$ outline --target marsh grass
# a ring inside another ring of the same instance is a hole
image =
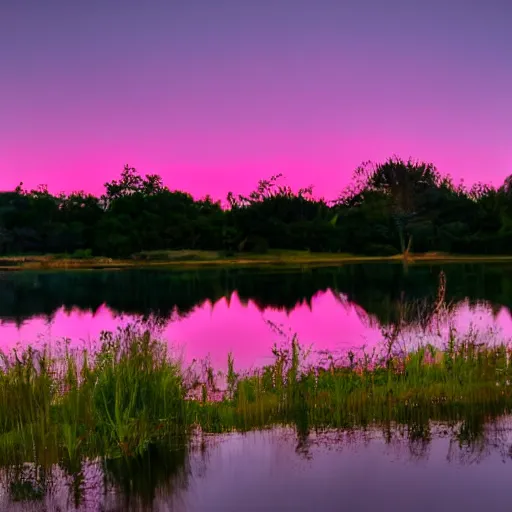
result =
[[[207,363],[198,374],[184,369],[169,356],[166,345],[147,332],[128,327],[115,333],[103,333],[100,348],[96,353],[66,351],[57,357],[47,349],[39,351],[29,348],[22,353],[2,354],[0,374],[0,465],[32,461],[45,465],[64,461],[72,469],[85,457],[129,458],[142,456],[151,446],[163,445],[175,449],[183,447],[194,432],[212,433],[289,425],[306,434],[310,429],[348,428],[393,422],[420,428],[431,420],[455,422],[465,420],[475,409],[485,416],[494,417],[508,412],[512,404],[511,348],[505,344],[491,347],[477,343],[472,336],[459,338],[452,330],[443,351],[428,345],[407,353],[386,347],[382,352],[349,353],[342,362],[331,357],[312,362],[295,337],[283,348],[273,347],[274,363],[251,372],[237,372],[235,359],[229,353],[227,373],[220,375]]]
[[[102,348],[90,359],[89,353],[74,354],[67,351],[62,357],[51,357],[48,349],[38,352],[28,348],[23,354],[3,355],[0,376],[0,460],[16,454],[22,459],[63,458],[73,461],[85,453],[99,453],[111,456],[141,454],[149,444],[164,439],[169,442],[180,439],[185,432],[186,414],[180,367],[168,358],[164,344],[156,341],[147,333],[138,333],[128,328],[116,336],[106,333],[102,336]]]

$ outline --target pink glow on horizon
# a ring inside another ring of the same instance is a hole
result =
[[[272,140],[273,134],[260,134],[255,138],[257,142],[250,142],[251,134],[234,134],[228,139],[212,133],[208,138],[208,149],[203,151],[199,140],[194,154],[192,141],[184,140],[160,148],[157,138],[153,141],[152,148],[147,150],[134,140],[119,142],[117,151],[111,151],[98,145],[92,148],[82,143],[68,147],[59,146],[60,142],[50,140],[34,141],[31,152],[27,152],[24,144],[13,144],[0,158],[0,190],[12,190],[22,181],[27,190],[46,183],[52,193],[82,190],[98,195],[104,192],[104,183],[118,177],[125,163],[135,167],[142,174],[156,173],[161,175],[169,188],[187,191],[197,198],[210,194],[215,199],[224,200],[228,192],[246,194],[255,189],[258,181],[276,173],[282,173],[286,182],[294,188],[313,185],[315,196],[333,199],[349,184],[354,170],[363,161],[370,160],[380,162],[395,154],[407,158],[432,161],[443,175],[451,174],[457,184],[462,180],[469,185],[480,180],[498,187],[512,170],[512,153],[504,144],[500,152],[485,140],[475,141],[468,147],[457,147],[445,140],[407,140],[407,135],[350,137],[319,134],[297,134],[283,138],[279,148]]]
[[[53,193],[78,189],[100,194],[104,182],[117,178],[126,162],[143,173],[159,173],[171,189],[182,189],[195,195],[224,199],[228,191],[246,193],[253,190],[259,180],[281,171],[292,188],[314,184],[318,195],[334,199],[363,160],[381,161],[394,154],[433,162],[442,173],[470,183],[482,180],[499,186],[512,170],[512,68],[510,64],[512,3],[502,0],[468,3],[464,0],[422,3],[399,0],[361,0],[341,3],[330,0],[287,0],[265,2],[196,0],[191,2],[82,2],[0,1],[0,50],[2,66],[0,122],[0,189],[13,189],[22,180],[29,189],[45,182]]]

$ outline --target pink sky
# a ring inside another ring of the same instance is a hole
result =
[[[231,136],[227,147],[213,134],[207,140],[214,148],[197,148],[196,155],[189,147],[195,142],[184,140],[173,148],[155,139],[148,149],[134,142],[122,141],[112,152],[98,144],[92,150],[79,145],[58,149],[51,140],[41,149],[37,143],[32,144],[30,153],[21,146],[17,149],[13,146],[0,157],[9,160],[0,176],[0,188],[13,189],[21,180],[28,189],[44,182],[55,193],[81,189],[97,194],[102,194],[104,182],[118,177],[125,161],[143,173],[159,173],[169,187],[187,191],[198,197],[209,194],[216,199],[225,199],[228,192],[247,193],[255,188],[259,180],[281,171],[287,182],[295,188],[314,184],[316,194],[332,200],[347,185],[354,169],[364,160],[381,161],[394,154],[434,161],[443,174],[451,174],[457,182],[463,179],[468,185],[479,180],[499,186],[512,168],[511,153],[509,147],[497,148],[491,142],[475,141],[471,147],[458,147],[444,141],[405,141],[405,134],[387,135],[389,139],[366,136],[356,137],[337,137],[332,134],[295,137],[292,141],[283,137],[280,144],[269,134],[260,134],[257,145],[239,134]],[[233,147],[244,147],[245,151],[231,151]]]
[[[281,171],[293,187],[315,184],[317,194],[332,199],[346,185],[355,167],[365,159],[380,161],[394,154],[433,161],[441,172],[470,183],[481,180],[499,185],[512,170],[512,35],[508,22],[512,15],[512,3],[504,1],[468,2],[460,0],[421,2],[367,0],[341,2],[304,0],[267,2],[206,1],[174,2],[77,2],[28,0],[23,2],[0,2],[0,59],[2,66],[0,121],[0,189],[13,189],[21,180],[29,188],[45,182],[53,192],[81,189],[101,194],[103,182],[117,177],[126,162],[144,173],[160,173],[169,187],[224,199],[229,190],[246,194],[260,179]]]

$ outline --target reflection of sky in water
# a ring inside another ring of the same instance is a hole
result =
[[[314,350],[344,351],[365,345],[370,348],[383,340],[379,326],[358,306],[350,303],[341,296],[329,292],[317,292],[310,304],[299,304],[289,313],[269,308],[262,311],[251,301],[242,304],[235,292],[229,301],[224,297],[212,305],[208,302],[196,307],[188,316],[169,323],[164,329],[162,335],[187,362],[205,357],[209,354],[213,365],[220,369],[224,368],[229,350],[233,352],[237,367],[246,368],[254,365],[258,366],[270,360],[272,345],[285,340],[269,326],[268,321],[280,326],[288,334],[297,333],[300,343],[305,346],[313,346]],[[57,311],[50,323],[42,317],[36,317],[26,321],[18,328],[12,323],[0,324],[0,346],[4,351],[19,346],[69,338],[74,346],[80,345],[93,346],[102,330],[113,330],[137,318],[127,315],[116,315],[103,305],[95,314],[78,310],[66,311],[62,308]],[[462,302],[452,312],[448,321],[444,321],[424,334],[413,328],[406,328],[402,333],[399,341],[407,346],[429,342],[441,345],[448,339],[448,325],[454,326],[459,333],[466,333],[473,327],[481,341],[508,340],[512,332],[512,319],[507,309],[503,308],[496,314],[484,304],[470,306],[467,302]]]

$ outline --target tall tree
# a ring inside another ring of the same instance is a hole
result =
[[[398,233],[402,253],[407,256],[411,248],[412,242],[412,234],[407,231],[407,224],[419,214],[419,205],[418,198],[428,190],[438,188],[443,181],[434,164],[410,160],[405,161],[397,157],[392,157],[383,163],[375,164],[371,162],[366,162],[356,169],[354,176],[355,186],[352,192],[352,197],[363,196],[369,192],[380,192],[389,197],[392,214]]]

